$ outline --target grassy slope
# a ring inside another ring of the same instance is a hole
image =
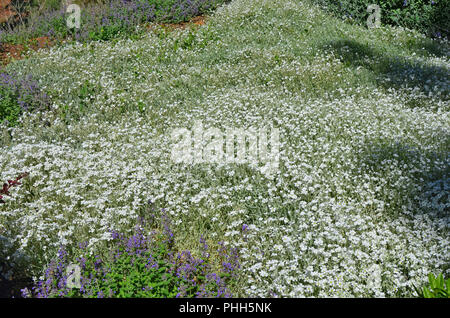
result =
[[[151,199],[174,215],[181,248],[194,246],[203,232],[212,242],[222,239],[241,248],[243,259],[242,284],[234,290],[241,295],[323,296],[330,295],[352,296],[411,295],[411,285],[425,281],[428,271],[449,271],[448,205],[450,129],[449,102],[449,46],[429,40],[414,32],[390,28],[371,30],[345,24],[319,11],[304,1],[277,1],[236,0],[213,16],[205,27],[168,34],[158,29],[141,40],[68,46],[34,54],[30,59],[10,64],[7,69],[33,74],[53,97],[55,111],[38,120],[51,122],[50,128],[36,123],[33,115],[24,118],[24,128],[13,130],[13,140],[3,137],[0,152],[0,176],[3,181],[25,170],[31,172],[30,182],[16,191],[6,206],[0,207],[0,223],[9,222],[2,235],[13,238],[34,258],[36,272],[62,241],[69,244],[89,238],[91,245],[100,246],[107,228],[129,229],[147,200]],[[244,165],[175,165],[170,159],[172,128],[192,127],[195,120],[201,120],[204,126],[222,128],[276,126],[281,132],[280,172],[269,180],[259,171]],[[251,225],[246,241],[239,233],[243,223]]]

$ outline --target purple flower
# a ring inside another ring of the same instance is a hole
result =
[[[112,242],[113,246],[108,258],[104,259],[101,255],[88,256],[89,252],[81,248],[85,244],[78,244],[82,254],[77,260],[82,270],[80,279],[81,287],[77,292],[77,297],[105,297],[103,290],[109,291],[106,297],[113,297],[121,291],[110,289],[111,283],[121,287],[122,280],[127,279],[127,272],[139,268],[139,272],[145,277],[147,271],[152,272],[152,275],[163,269],[158,278],[161,282],[175,284],[172,288],[176,291],[176,297],[192,296],[197,297],[232,297],[226,285],[230,277],[234,277],[236,270],[239,266],[237,249],[228,248],[221,242],[219,250],[219,256],[223,266],[220,272],[212,272],[212,267],[209,261],[208,246],[203,234],[200,239],[200,250],[203,254],[201,258],[197,258],[194,253],[188,250],[179,252],[173,250],[175,238],[168,215],[163,211],[160,224],[163,235],[162,239],[158,232],[146,232],[142,226],[136,226],[134,234],[130,236],[111,231],[116,239]],[[65,247],[60,247],[56,259],[52,261],[46,269],[44,279],[39,281],[33,289],[32,296],[39,297],[66,297],[70,289],[66,285],[67,278],[65,271],[70,262],[70,256]],[[159,294],[159,287],[136,286],[135,294],[142,296],[151,293]],[[120,266],[116,266],[117,261]]]
[[[0,72],[0,91],[2,95],[5,93],[9,94],[12,98],[16,100],[17,104],[21,110],[25,111],[34,109],[38,110],[49,107],[49,100],[46,94],[40,91],[38,84],[34,81],[30,75],[23,77],[13,73]],[[0,117],[0,122],[2,119]]]

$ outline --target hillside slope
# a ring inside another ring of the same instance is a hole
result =
[[[372,30],[343,23],[304,1],[235,0],[220,8],[203,26],[169,33],[157,27],[142,39],[57,47],[35,53],[28,59],[9,64],[6,70],[32,75],[52,98],[52,111],[46,114],[27,115],[21,128],[9,129],[13,138],[3,137],[0,150],[0,180],[11,179],[25,171],[31,172],[26,186],[16,189],[5,205],[0,206],[0,233],[31,257],[37,274],[61,243],[70,245],[88,239],[90,246],[99,247],[110,237],[107,229],[130,230],[148,199],[174,216],[181,247],[192,248],[203,233],[210,241],[224,241],[241,249],[242,283],[233,291],[240,296],[408,296],[413,294],[413,285],[421,285],[430,271],[450,275],[449,262],[450,113],[449,94],[450,51],[447,43],[434,42],[415,32],[387,27]],[[173,129],[185,127],[191,132],[198,121],[203,127],[257,129],[266,126],[280,130],[279,168],[272,177],[266,175],[261,164],[177,164],[171,158]]]

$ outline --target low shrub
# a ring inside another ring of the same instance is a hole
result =
[[[314,0],[314,2],[321,4],[326,10],[332,12],[336,15],[360,23],[366,23],[369,14],[367,11],[368,6],[375,3],[381,7],[381,23],[412,28],[436,37],[448,37],[450,28],[450,13],[447,0],[343,0],[339,1],[329,0]]]
[[[4,123],[6,121],[9,126],[12,126],[16,125],[20,117],[24,111],[31,111],[40,110],[48,107],[49,103],[49,98],[45,93],[41,91],[36,81],[34,81],[30,75],[22,78],[12,73],[0,72],[0,123]]]
[[[217,252],[222,268],[217,272],[213,272],[208,247],[204,239],[200,239],[201,247],[201,257],[197,258],[189,251],[175,252],[174,247],[174,236],[172,232],[169,218],[164,214],[161,218],[160,229],[149,231],[145,221],[141,218],[133,236],[128,236],[111,230],[112,239],[106,253],[100,254],[89,254],[85,244],[79,244],[78,256],[74,262],[64,247],[59,250],[57,259],[53,260],[45,271],[44,278],[36,282],[31,291],[24,289],[23,296],[43,298],[52,297],[85,297],[89,298],[118,297],[134,297],[155,298],[178,297],[232,297],[226,285],[235,278],[239,264],[237,250],[224,247],[220,242]],[[72,263],[80,264],[79,286],[74,287],[69,284],[74,273],[70,267]]]
[[[0,42],[22,43],[30,39],[45,36],[61,40],[69,38],[84,42],[95,40],[108,40],[123,35],[129,35],[139,33],[137,26],[152,22],[180,22],[187,21],[193,17],[207,12],[226,2],[226,0],[194,0],[190,1],[182,0],[112,0],[108,1],[82,1],[84,5],[81,11],[80,29],[70,29],[66,26],[69,15],[66,11],[66,7],[52,5],[40,10],[31,11],[25,22],[13,28],[5,25],[0,30]]]

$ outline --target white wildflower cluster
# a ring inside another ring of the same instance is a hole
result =
[[[254,127],[245,128],[227,128],[224,133],[220,129],[213,127],[204,130],[201,122],[197,121],[192,128],[192,132],[189,128],[177,128],[172,131],[171,135],[171,139],[173,143],[171,154],[171,159],[177,163],[195,164],[204,163],[229,164],[229,163],[246,164],[256,169],[262,163],[261,172],[269,177],[275,173],[279,167],[279,130],[272,127],[270,137],[268,135],[268,127],[263,127],[258,129]]]
[[[53,257],[60,244],[74,245],[87,239],[92,248],[110,239],[108,229],[129,231],[149,199],[172,214],[180,244],[189,245],[201,235],[240,248],[242,283],[236,293],[242,296],[371,296],[375,297],[412,295],[414,286],[423,283],[428,273],[442,271],[449,276],[450,111],[448,95],[450,63],[449,55],[411,57],[399,71],[374,74],[370,67],[391,57],[361,56],[360,65],[351,65],[330,47],[338,36],[374,45],[386,45],[393,52],[407,53],[407,43],[422,38],[413,32],[383,27],[371,30],[333,20],[317,9],[301,1],[236,0],[221,9],[202,27],[195,31],[194,47],[179,46],[189,35],[190,30],[178,30],[165,37],[152,33],[139,40],[70,45],[36,53],[32,58],[9,65],[21,74],[32,73],[53,99],[52,111],[37,118],[24,118],[22,128],[11,129],[12,139],[0,147],[0,180],[12,179],[24,171],[31,173],[22,186],[14,188],[0,209],[0,234],[41,265]],[[277,127],[279,131],[279,166],[271,178],[244,162],[226,165],[209,162],[193,165],[171,160],[172,141],[171,133],[174,129],[194,126],[196,122],[223,130],[227,127]],[[436,70],[425,88],[421,83],[431,70]],[[416,65],[406,77],[407,67]],[[385,41],[392,38],[393,50]],[[40,124],[44,117],[51,125]],[[393,77],[390,85],[386,73]]]

